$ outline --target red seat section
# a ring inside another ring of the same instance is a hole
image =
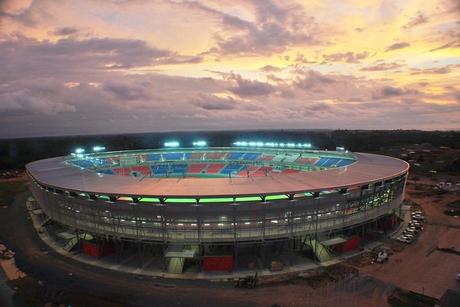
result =
[[[198,164],[190,164],[188,168],[188,173],[197,174],[197,173],[201,173],[202,170],[206,168],[207,164],[205,163],[200,163]]]
[[[113,171],[118,175],[129,176],[130,174],[130,170],[131,172],[130,168],[114,168]]]
[[[224,164],[220,164],[214,163],[216,164],[211,164],[208,166],[207,173],[210,174],[214,174],[219,173],[219,171],[226,165]]]
[[[150,175],[151,175],[151,171],[150,167],[146,166],[134,166],[136,167],[131,167],[131,170],[134,171],[139,172],[143,175],[145,176]]]

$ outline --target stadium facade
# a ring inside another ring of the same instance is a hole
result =
[[[229,271],[254,267],[262,269],[273,267],[274,260],[287,266],[298,263],[298,259],[307,256],[317,261],[326,261],[343,252],[359,247],[359,241],[371,240],[375,233],[384,233],[398,222],[409,165],[400,159],[373,154],[325,151],[290,148],[253,148],[234,147],[226,148],[141,150],[85,154],[47,159],[28,164],[26,168],[31,181],[31,190],[48,222],[60,225],[73,235],[67,247],[87,251],[90,244],[83,239],[88,234],[98,251],[92,253],[99,257],[111,252],[120,254],[130,250],[143,256],[147,249],[160,256],[161,270],[180,274],[187,263],[199,271],[225,270]]]

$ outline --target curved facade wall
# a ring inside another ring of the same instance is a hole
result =
[[[84,196],[57,193],[32,179],[31,189],[43,211],[53,220],[68,226],[95,234],[128,240],[133,240],[170,243],[184,243],[257,242],[277,239],[282,240],[305,235],[350,227],[371,221],[399,209],[403,199],[406,176],[402,175],[377,184],[349,189],[347,193],[320,193],[318,197],[308,196],[286,200],[281,200],[266,202],[253,202],[218,204],[199,204],[170,203],[162,204],[134,203],[119,201],[112,202],[99,199],[89,199]]]

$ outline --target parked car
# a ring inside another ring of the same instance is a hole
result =
[[[401,237],[397,239],[398,241],[408,244],[412,242],[412,239]]]

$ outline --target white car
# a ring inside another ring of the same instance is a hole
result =
[[[412,239],[401,237],[402,238],[398,238],[397,240],[404,243],[408,243],[407,244],[412,242]]]

